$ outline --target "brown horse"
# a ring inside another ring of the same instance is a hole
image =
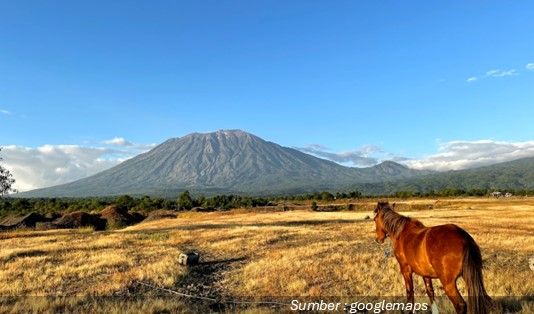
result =
[[[432,227],[426,227],[419,221],[399,214],[392,209],[387,202],[379,202],[374,212],[376,228],[377,241],[383,243],[386,237],[390,236],[394,248],[395,254],[405,281],[407,294],[409,303],[414,303],[414,298],[412,274],[415,273],[423,277],[431,304],[434,304],[434,293],[432,283],[432,279],[438,278],[442,284],[447,295],[454,305],[457,313],[466,313],[466,303],[458,291],[456,284],[457,280],[461,275],[466,283],[469,296],[469,314],[487,313],[490,299],[484,288],[482,273],[482,260],[479,247],[468,233],[454,224],[441,225]]]

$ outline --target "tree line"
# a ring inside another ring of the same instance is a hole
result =
[[[190,210],[196,207],[201,207],[219,209],[229,209],[243,207],[266,206],[269,201],[262,198],[243,197],[236,195],[220,195],[208,198],[202,195],[193,198],[188,191],[183,191],[177,199],[170,199],[146,196],[140,197],[133,197],[129,195],[124,195],[116,197],[88,198],[16,198],[8,197],[0,198],[0,217],[12,214],[27,214],[31,212],[36,212],[47,215],[63,214],[76,211],[97,212],[108,206],[113,205],[120,209],[125,209],[131,211],[148,212],[156,210]]]
[[[156,210],[167,210],[184,211],[198,208],[202,209],[225,210],[240,208],[251,208],[267,206],[275,206],[278,201],[303,201],[307,200],[326,201],[332,201],[336,199],[357,198],[363,195],[357,191],[346,193],[315,192],[310,194],[270,197],[255,197],[235,195],[218,195],[211,197],[207,197],[201,194],[194,198],[187,189],[179,194],[176,199],[145,196],[141,197],[133,197],[129,195],[122,195],[117,197],[85,198],[26,198],[0,197],[0,217],[12,214],[27,214],[31,212],[35,212],[50,216],[77,211],[97,212],[112,204],[119,209],[125,209],[131,211],[148,212]]]
[[[399,191],[395,192],[393,196],[399,198],[416,198],[418,197],[423,198],[446,197],[468,197],[470,196],[475,197],[490,196],[492,192],[500,191],[503,195],[508,193],[514,196],[534,196],[534,190],[520,189],[516,190],[512,189],[470,189],[466,190],[460,189],[447,188],[438,191],[430,190],[423,193],[415,191]]]
[[[202,194],[195,197],[186,190],[179,194],[177,198],[173,199],[145,196],[139,197],[133,197],[129,195],[101,198],[26,198],[0,197],[0,218],[12,214],[27,214],[31,212],[35,212],[50,216],[76,211],[97,212],[112,204],[120,209],[125,209],[130,211],[147,212],[158,210],[188,211],[197,208],[220,210],[226,210],[238,208],[251,208],[267,206],[275,206],[277,202],[286,201],[293,201],[332,202],[338,200],[365,198],[419,198],[474,196],[488,196],[495,190],[477,189],[466,190],[458,189],[444,189],[439,191],[430,191],[423,193],[411,191],[399,191],[391,195],[364,196],[360,191],[331,193],[327,191],[296,195],[269,197],[254,197],[235,195],[219,195],[211,197],[207,197]],[[534,196],[534,190],[500,190],[503,194],[508,193],[519,196]]]

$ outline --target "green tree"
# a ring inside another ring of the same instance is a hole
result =
[[[117,208],[118,209],[129,210],[134,207],[136,206],[136,202],[133,197],[132,197],[128,195],[123,195],[119,197],[118,197],[115,203],[115,205]]]
[[[358,198],[362,196],[362,193],[358,191],[353,191],[349,193],[348,196],[350,198]]]
[[[31,210],[32,205],[28,199],[24,198],[19,198],[21,199],[17,199],[13,202],[12,207],[13,211],[17,213],[24,213],[30,210]]]
[[[168,210],[173,210],[177,208],[175,208],[176,202],[172,201],[174,200],[165,199],[162,206],[164,210],[165,209]]]
[[[177,204],[178,208],[182,210],[190,210],[193,206],[193,201],[188,190],[186,190],[180,194],[178,199]]]
[[[15,180],[10,172],[6,169],[0,165],[0,197],[6,195],[11,192],[17,192],[12,186],[15,182]],[[4,160],[0,156],[0,161]],[[2,148],[0,146],[0,152]]]
[[[334,195],[332,193],[325,191],[321,193],[321,200],[326,201],[333,201],[334,199]]]
[[[204,194],[200,194],[197,198],[197,202],[199,206],[205,206],[206,198]]]
[[[337,192],[336,195],[336,199],[345,199],[349,196],[346,193],[342,192]]]

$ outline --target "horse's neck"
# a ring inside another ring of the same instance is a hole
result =
[[[389,230],[388,232],[391,237],[394,241],[395,242],[397,242],[402,235],[407,235],[425,228],[425,226],[419,221],[415,219],[410,218],[397,213],[394,214],[396,214],[396,218],[406,220],[407,222],[402,226],[402,230]]]
[[[411,219],[406,225],[404,229],[404,230],[408,232],[413,231],[418,231],[426,228],[420,221],[413,219]]]
[[[401,232],[396,240],[400,240],[401,237],[408,238],[412,237],[421,232],[426,228],[422,223],[417,220],[413,219],[411,219],[404,227],[402,232]]]

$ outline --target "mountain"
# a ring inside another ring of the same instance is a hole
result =
[[[20,193],[19,196],[30,197],[78,197],[107,196],[128,194],[133,195],[174,196],[185,189],[195,193],[203,193],[207,195],[228,193],[258,195],[272,195],[304,193],[327,190],[336,191],[355,183],[374,183],[386,180],[406,179],[428,174],[430,172],[414,170],[390,161],[368,168],[350,168],[306,154],[298,150],[281,146],[240,130],[224,130],[211,133],[195,133],[179,138],[171,138],[150,151],[135,157],[107,170],[86,178],[62,185]]]
[[[420,177],[398,180],[389,180],[384,182],[372,183],[359,183],[351,185],[350,188],[358,190],[365,194],[374,195],[389,195],[399,191],[411,191],[423,193],[431,190],[438,191],[446,189],[461,189],[467,191],[473,189],[481,189],[490,190],[494,189],[509,190],[534,190],[534,157],[531,157],[472,169],[436,173]]]

